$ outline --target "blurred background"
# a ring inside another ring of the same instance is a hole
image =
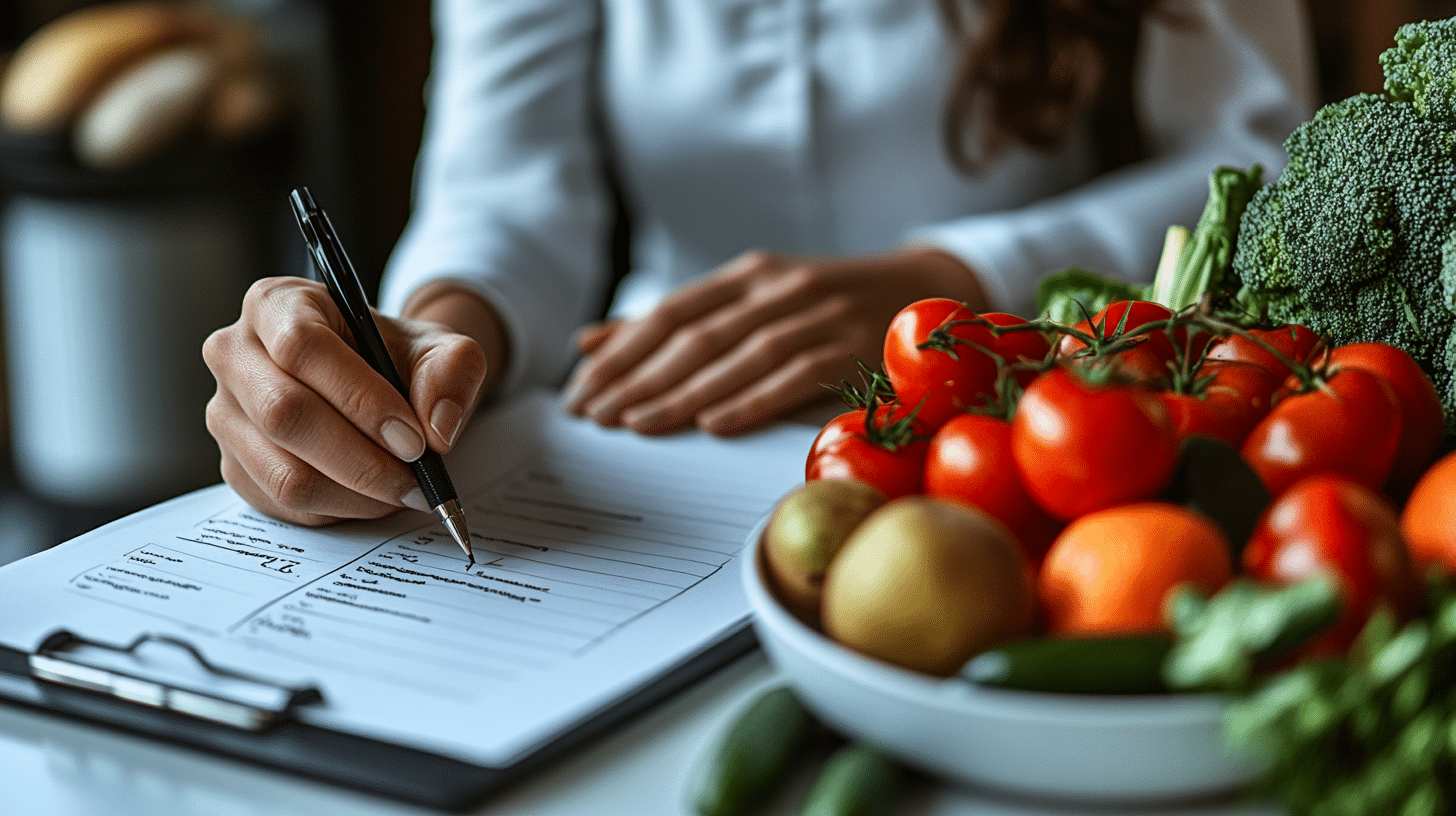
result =
[[[248,282],[273,274],[305,274],[307,261],[284,199],[295,186],[308,186],[330,215],[371,291],[408,214],[409,185],[424,113],[422,92],[431,48],[428,0],[208,0],[176,20],[130,3],[100,5],[80,0],[0,0],[0,230],[0,526],[0,565],[144,506],[217,481],[216,451],[203,425],[203,407],[213,387],[198,350],[207,333],[233,320]],[[1308,0],[1325,101],[1382,89],[1378,57],[1402,22],[1456,15],[1456,0]],[[67,98],[122,54],[127,69],[84,105]]]

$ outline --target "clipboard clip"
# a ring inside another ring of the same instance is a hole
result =
[[[296,687],[213,665],[196,647],[182,639],[168,635],[144,633],[122,646],[89,640],[62,629],[48,635],[29,658],[30,675],[37,680],[98,693],[127,702],[176,713],[248,731],[261,731],[288,717],[296,706],[322,704],[324,695],[314,686]],[[170,647],[167,662],[177,666],[179,658],[186,664],[180,678],[166,681],[138,674],[132,667],[153,663],[141,651],[147,643]]]

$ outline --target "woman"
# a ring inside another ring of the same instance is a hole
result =
[[[1298,0],[1107,0],[984,0],[978,3],[854,0],[537,0],[531,3],[447,0],[437,3],[435,61],[414,213],[387,272],[382,299],[386,335],[411,385],[411,407],[350,353],[322,288],[293,278],[262,281],[249,293],[240,322],[210,338],[204,353],[220,384],[207,416],[221,447],[223,475],[249,502],[281,518],[306,523],[382,515],[402,505],[422,508],[405,461],[429,447],[446,452],[482,395],[532,384],[559,384],[578,352],[584,357],[565,388],[565,406],[600,423],[656,434],[694,424],[716,434],[743,431],[822,396],[820,384],[854,376],[854,356],[875,365],[885,327],[898,308],[925,296],[956,297],[978,310],[1030,311],[1038,277],[1073,264],[1135,279],[1150,278],[1166,225],[1196,220],[1214,166],[1281,165],[1281,139],[1312,110],[1307,44]],[[631,228],[631,271],[616,291],[609,322],[587,323],[609,293],[609,217],[616,188]]]

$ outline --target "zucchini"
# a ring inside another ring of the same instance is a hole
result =
[[[980,654],[966,664],[957,676],[977,684],[1009,689],[1054,693],[1119,695],[1164,693],[1169,690],[1163,677],[1163,665],[1174,644],[1170,636],[1159,634],[1065,638],[1038,638],[1014,642]]]
[[[893,760],[868,746],[852,743],[842,747],[830,757],[806,797],[800,816],[875,816],[889,812],[895,803],[903,786],[905,773]]]
[[[692,798],[696,811],[703,816],[739,816],[760,808],[785,780],[812,740],[825,730],[802,705],[788,687],[780,686],[767,691],[754,700],[725,731],[701,768]]]

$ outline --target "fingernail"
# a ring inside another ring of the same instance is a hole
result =
[[[464,411],[462,407],[454,401],[449,399],[441,399],[435,405],[431,414],[431,424],[433,429],[445,440],[446,444],[452,446],[463,425]]]
[[[573,378],[564,389],[562,395],[562,403],[568,412],[579,414],[581,413],[581,408],[580,401],[582,396],[583,386],[579,380]]]
[[[404,494],[401,500],[406,507],[423,512],[431,512],[432,508],[428,504],[421,489],[417,487]]]
[[[601,425],[609,427],[619,425],[622,420],[622,411],[615,401],[607,399],[598,399],[586,406],[583,413],[593,421]]]
[[[410,462],[416,460],[424,453],[425,443],[421,435],[403,421],[396,419],[390,419],[384,423],[381,429],[381,435],[388,449],[395,455],[405,461]]]
[[[633,409],[622,412],[621,421],[630,428],[639,432],[653,429],[660,424],[664,416],[664,411],[657,408],[648,408],[644,409]]]

